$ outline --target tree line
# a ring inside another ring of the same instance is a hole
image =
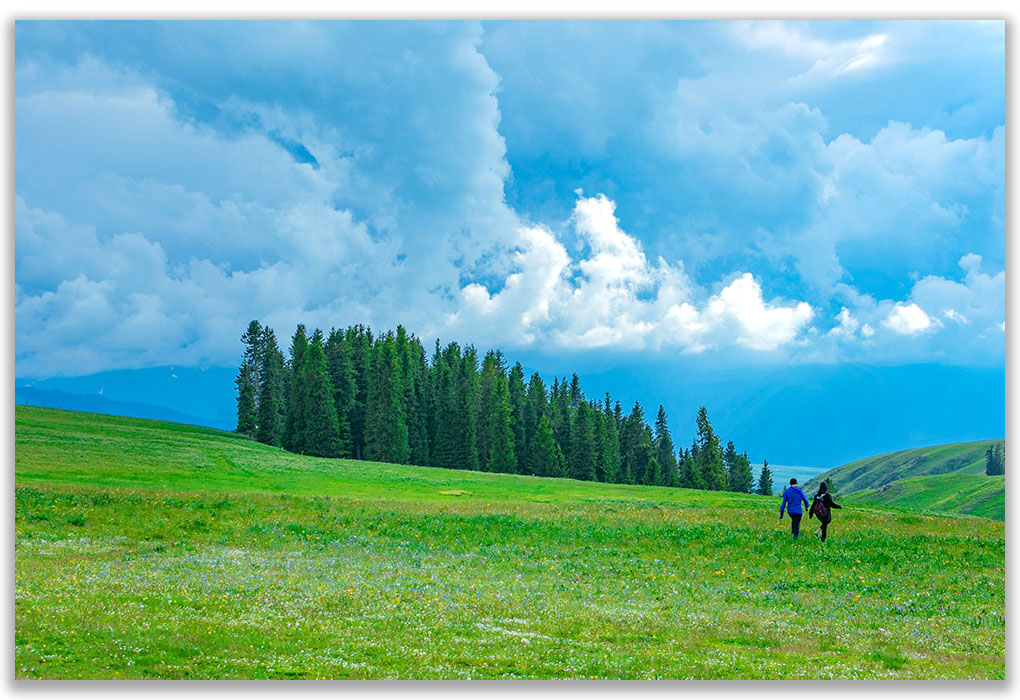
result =
[[[650,426],[638,401],[625,416],[619,400],[586,398],[576,376],[554,379],[550,388],[537,372],[527,378],[519,362],[510,367],[500,350],[490,350],[480,359],[475,346],[436,342],[430,359],[419,339],[401,327],[376,336],[364,324],[308,335],[305,325],[298,325],[285,358],[273,329],[253,320],[242,337],[244,353],[237,377],[237,431],[260,442],[307,455],[610,482],[772,494],[772,482],[766,460],[756,485],[747,453],[738,453],[732,441],[723,446],[702,406],[696,418],[697,434],[689,448],[676,449],[662,405]]]

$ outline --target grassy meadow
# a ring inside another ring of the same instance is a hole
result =
[[[812,537],[813,523],[805,519],[801,541],[790,541],[788,520],[778,521],[778,498],[584,482],[300,457],[219,431],[153,421],[17,406],[15,433],[15,676],[30,678],[1005,678],[1005,524],[978,518],[932,516],[849,506],[837,513],[825,546]]]
[[[950,473],[931,476],[911,477],[894,481],[876,489],[868,489],[848,494],[843,500],[850,504],[877,507],[927,511],[941,513],[957,513],[1001,520],[1005,519],[1005,475],[992,476],[964,473]]]
[[[897,480],[906,478],[954,473],[985,475],[986,465],[985,455],[988,448],[995,444],[1004,444],[1004,440],[998,439],[918,448],[885,454],[858,460],[836,468],[813,478],[807,482],[807,488],[814,487],[827,476],[831,478],[841,492],[845,493],[878,488]]]

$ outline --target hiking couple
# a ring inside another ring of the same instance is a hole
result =
[[[798,538],[803,509],[801,504],[808,505],[808,500],[802,489],[798,486],[796,478],[791,478],[789,487],[783,492],[779,516],[782,520],[785,510],[789,514],[791,521],[791,531],[794,539]],[[814,534],[824,543],[826,539],[827,529],[831,521],[831,508],[842,509],[839,505],[834,502],[828,491],[828,484],[824,481],[819,485],[819,489],[810,505],[809,518],[817,516],[821,526]]]

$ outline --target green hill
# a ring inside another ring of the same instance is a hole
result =
[[[932,476],[912,477],[891,482],[877,489],[868,489],[851,493],[843,497],[843,502],[851,504],[924,511],[933,513],[964,514],[1001,520],[1005,519],[1005,477],[978,475],[959,472]]]
[[[866,458],[841,466],[818,475],[807,482],[807,489],[814,489],[825,477],[830,477],[838,490],[842,494],[870,489],[877,489],[899,479],[961,472],[967,474],[985,474],[985,453],[991,444],[1004,444],[1004,440],[987,440],[912,449]]]
[[[960,520],[853,507],[838,511],[825,546],[809,535],[792,542],[775,498],[300,457],[215,430],[153,421],[16,406],[15,416],[15,677],[29,678],[1005,678],[1005,524],[981,519]]]

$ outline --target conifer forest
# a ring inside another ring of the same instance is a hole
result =
[[[689,448],[676,447],[662,404],[650,425],[638,401],[627,411],[608,394],[598,398],[586,397],[576,374],[546,384],[537,371],[527,378],[520,362],[510,366],[500,350],[490,350],[481,357],[475,346],[435,342],[430,357],[421,341],[402,327],[378,335],[363,324],[332,330],[327,335],[317,328],[309,335],[304,325],[298,325],[285,357],[273,328],[252,320],[243,336],[244,353],[237,377],[237,431],[261,442],[303,455],[596,481],[772,494],[767,462],[756,484],[747,453],[738,453],[732,441],[723,445],[702,406],[696,417],[696,433]]]

